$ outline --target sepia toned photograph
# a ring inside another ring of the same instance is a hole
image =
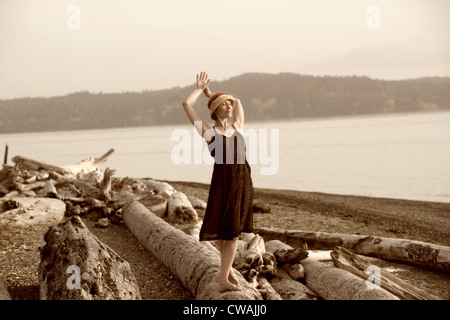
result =
[[[232,318],[242,316],[273,318],[285,312],[298,312],[306,300],[310,308],[324,300],[450,300],[450,39],[448,35],[450,4],[447,0],[286,0],[172,1],[134,0],[1,0],[0,9],[0,300],[145,300],[170,303],[149,305],[175,318],[192,317]],[[287,304],[273,300],[302,300]]]

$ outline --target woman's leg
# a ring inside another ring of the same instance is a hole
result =
[[[228,277],[228,281],[233,284],[239,286],[239,281],[236,276],[235,276],[233,271],[231,267],[230,270]],[[222,253],[223,245],[225,241],[226,240],[217,240],[218,242],[219,249],[220,253]],[[233,260],[234,262],[234,259]]]
[[[230,290],[237,291],[241,290],[240,286],[230,282],[230,278],[235,278],[233,274],[231,277],[232,267],[237,247],[238,237],[237,237],[232,240],[223,240],[218,244],[221,249],[221,269],[219,283],[219,291],[221,292]]]

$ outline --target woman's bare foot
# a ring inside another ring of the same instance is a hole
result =
[[[228,279],[229,282],[239,287],[240,287],[240,285],[239,281],[234,274],[233,271],[230,271]]]
[[[240,286],[235,285],[227,281],[225,282],[219,281],[219,283],[218,288],[219,292],[232,291],[242,291],[242,289],[240,287]]]

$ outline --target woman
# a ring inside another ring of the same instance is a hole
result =
[[[232,271],[232,267],[237,247],[238,239],[241,232],[253,232],[253,220],[252,205],[254,193],[250,167],[245,157],[245,139],[241,132],[244,125],[244,113],[240,100],[233,97],[223,92],[218,92],[213,95],[208,87],[210,80],[203,71],[197,78],[197,87],[182,104],[191,123],[201,123],[201,127],[196,126],[206,141],[211,154],[216,159],[212,176],[207,205],[200,234],[200,241],[219,240],[219,246],[221,254],[221,269],[218,288],[220,292],[231,290],[241,290],[239,282]],[[193,107],[196,101],[203,91],[210,98],[208,102],[211,118],[216,123],[212,126],[202,120]],[[229,126],[228,121],[233,115],[233,122]]]

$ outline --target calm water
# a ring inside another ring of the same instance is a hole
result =
[[[299,120],[263,123],[247,123],[246,132],[256,133],[258,141],[266,137],[269,143],[278,130],[279,138],[266,148],[257,147],[257,158],[251,162],[254,187],[285,189],[331,193],[445,202],[450,202],[450,112],[435,113],[416,113],[397,115],[352,117],[310,120]],[[213,166],[201,158],[201,164],[193,164],[193,154],[189,164],[175,164],[173,160],[174,150],[181,140],[172,141],[173,132],[184,132],[191,141],[192,151],[194,147],[194,129],[186,123],[186,126],[172,126],[43,133],[10,134],[0,136],[0,152],[3,160],[3,146],[8,142],[10,158],[20,155],[56,165],[72,164],[90,157],[99,157],[111,148],[116,150],[103,167],[109,166],[118,170],[116,176],[151,177],[155,179],[193,181],[209,183]],[[271,175],[262,174],[261,170],[271,168]],[[278,166],[275,159],[279,160]]]

